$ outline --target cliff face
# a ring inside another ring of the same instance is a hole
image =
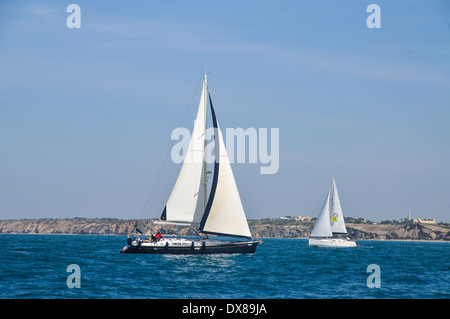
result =
[[[362,239],[381,239],[426,240],[441,240],[450,241],[450,225],[416,224],[354,224],[350,223],[346,225],[349,236],[353,236]],[[254,237],[294,238],[308,238],[313,228],[314,223],[299,223],[293,224],[286,221],[286,224],[276,225],[270,223],[270,221],[264,224],[250,222],[251,231]]]
[[[271,238],[307,238],[310,234],[314,225],[303,224],[293,225],[275,225],[269,224],[251,225],[250,223],[250,228],[251,232],[254,237]]]
[[[94,219],[75,218],[71,219],[42,219],[8,220],[0,221],[0,233],[23,234],[126,234],[132,232],[135,228],[136,221],[112,219]]]
[[[450,226],[427,224],[402,224],[398,225],[390,224],[377,224],[373,225],[359,224],[350,224],[347,226],[349,233],[353,233],[358,237],[362,239],[394,239],[417,240],[441,240],[450,241]]]
[[[7,220],[0,221],[0,233],[7,234],[97,234],[126,235],[133,232],[137,228],[147,235],[160,231],[164,234],[171,235],[177,234],[188,236],[196,236],[194,228],[157,225],[148,220],[124,220],[108,218],[93,219],[79,218],[71,219],[41,219]],[[450,241],[450,225],[408,224],[347,224],[348,233],[362,239],[394,239],[417,240],[439,240]],[[257,238],[308,238],[313,228],[313,223],[308,223],[274,220],[250,220],[249,224],[252,235]]]
[[[0,234],[81,234],[104,235],[126,235],[134,232],[137,227],[139,229],[147,235],[154,234],[158,231],[167,234],[196,235],[192,229],[186,228],[179,229],[181,232],[174,226],[168,226],[156,225],[146,220],[124,220],[109,218],[92,219],[82,218],[72,218],[70,219],[34,219],[12,220],[0,220]]]

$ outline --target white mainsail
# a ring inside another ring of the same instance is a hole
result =
[[[206,178],[205,174],[206,164],[204,160],[204,154],[206,135],[207,89],[206,73],[204,76],[203,87],[198,110],[193,129],[189,145],[184,159],[183,164],[171,194],[167,202],[161,218],[162,220],[178,222],[199,223],[202,217],[205,207],[205,196]]]
[[[210,99],[211,108],[213,120],[215,136],[215,164],[212,188],[211,193],[206,210],[200,225],[199,231],[205,233],[209,233],[221,235],[244,237],[251,237],[251,235],[246,217],[234,177],[223,140],[222,134]]]
[[[333,234],[347,234],[347,231],[343,216],[342,208],[341,207],[339,198],[335,181],[333,176],[331,187],[331,202],[330,204],[331,230]]]
[[[330,237],[332,236],[332,232],[330,222],[330,205],[331,187],[327,195],[326,199],[324,203],[321,211],[317,219],[310,237]]]

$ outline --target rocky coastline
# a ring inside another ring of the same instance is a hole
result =
[[[133,232],[137,228],[147,235],[159,231],[167,235],[176,235],[193,236],[197,234],[193,228],[154,224],[151,220],[126,220],[110,218],[85,218],[51,219],[32,219],[0,220],[0,234],[62,234],[85,235],[126,235]],[[347,223],[348,233],[360,239],[381,240],[414,240],[437,241],[450,241],[450,224],[422,224],[418,223],[390,224],[360,223]],[[258,220],[249,220],[249,224],[252,235],[256,238],[307,238],[313,229],[314,222],[293,221],[276,219],[260,219]]]

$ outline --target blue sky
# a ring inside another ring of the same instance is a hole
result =
[[[405,218],[411,209],[412,216],[450,222],[448,203],[450,187],[450,5],[445,1],[74,1],[1,1],[0,8],[0,219],[88,217],[158,218],[180,168],[166,159],[174,142],[170,140],[172,130],[179,126],[192,127],[199,96],[199,82],[206,64],[209,75],[208,82],[221,128],[280,128],[280,170],[274,175],[260,175],[260,164],[233,164],[235,176],[248,219],[290,215],[318,216],[334,173],[345,216],[361,217],[375,221]],[[381,7],[381,29],[368,29],[366,7],[373,2]],[[72,2],[81,7],[81,29],[68,29],[66,8]]]

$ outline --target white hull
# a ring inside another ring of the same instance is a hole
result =
[[[329,238],[318,239],[314,238],[310,238],[309,241],[309,246],[322,247],[356,247],[357,245],[356,241],[348,240],[349,239]]]

